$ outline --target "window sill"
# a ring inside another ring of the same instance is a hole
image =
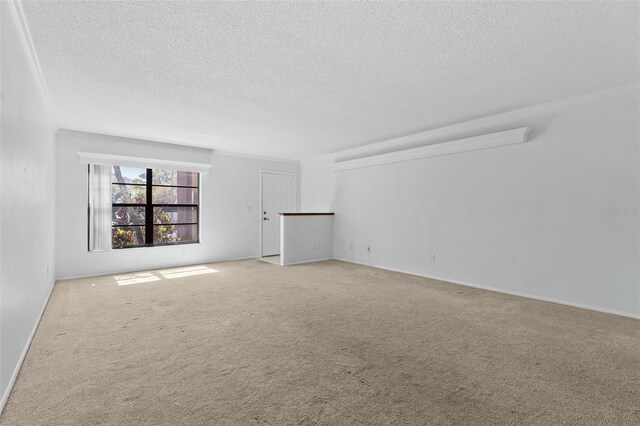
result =
[[[197,242],[193,243],[169,244],[160,245],[146,246],[128,247],[118,248],[114,248],[110,250],[98,250],[94,251],[88,250],[87,252],[91,254],[96,253],[102,253],[118,251],[138,250],[143,249],[149,249],[166,248],[177,247],[192,246],[201,245],[201,242]]]

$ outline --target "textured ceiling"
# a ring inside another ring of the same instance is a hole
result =
[[[451,2],[210,2],[22,1],[39,60],[62,128],[164,141],[281,158],[305,158],[545,102],[638,82],[640,71],[640,4],[636,2],[509,2],[505,3]]]

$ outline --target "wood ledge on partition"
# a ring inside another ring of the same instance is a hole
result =
[[[309,216],[330,215],[335,215],[335,213],[333,212],[311,212],[291,213],[282,212],[278,214],[284,216]]]

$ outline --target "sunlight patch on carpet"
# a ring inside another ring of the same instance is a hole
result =
[[[114,278],[118,284],[118,285],[123,286],[150,282],[159,281],[161,278],[157,276],[150,272],[141,272],[143,273],[128,274],[126,275],[114,276]]]
[[[197,266],[182,267],[163,270],[158,271],[163,277],[167,279],[171,279],[191,276],[207,274],[214,273],[218,272],[218,270],[202,265],[195,265]]]

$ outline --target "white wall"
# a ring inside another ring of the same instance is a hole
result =
[[[54,217],[55,177],[54,146],[55,120],[31,62],[12,11],[13,5],[3,1],[0,5],[1,33],[1,80],[2,98],[0,144],[0,375],[0,410],[2,409],[49,294],[52,287],[55,274],[54,255]]]
[[[333,173],[329,170],[333,156],[302,162],[302,208],[335,211],[335,257],[342,259],[521,294],[630,315],[640,315],[640,150],[639,91],[636,87],[486,119],[438,132],[424,142],[431,143],[526,126],[533,127],[529,143],[525,144]]]
[[[106,274],[217,261],[222,260],[260,256],[260,170],[269,170],[295,173],[298,181],[300,168],[298,162],[287,162],[217,154],[204,149],[76,132],[62,131],[58,133],[56,154],[58,171],[57,181],[56,224],[56,270],[59,278]],[[87,252],[87,165],[80,162],[77,156],[78,151],[192,162],[211,162],[211,173],[201,175],[200,229],[201,233],[200,244],[123,249],[106,252]]]
[[[333,258],[333,215],[280,215],[281,244],[280,249],[280,265],[289,265],[331,259]]]
[[[306,160],[301,163],[301,180],[302,184],[301,191],[301,211],[312,212],[333,212],[333,199],[335,184],[335,174],[330,166],[333,161],[334,155],[326,155]]]

